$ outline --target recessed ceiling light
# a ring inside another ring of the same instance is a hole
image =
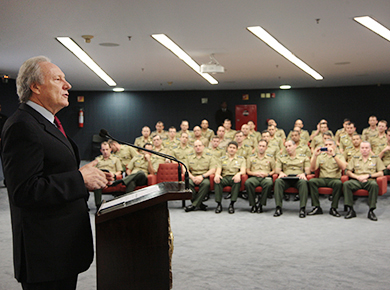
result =
[[[291,85],[281,85],[279,88],[283,90],[286,90],[291,89]]]
[[[254,26],[252,27],[247,27],[248,30],[268,45],[273,49],[302,70],[313,77],[313,78],[317,80],[321,80],[324,78],[320,74],[313,69],[297,57],[295,55],[279,42],[270,34],[261,27],[259,26]]]
[[[217,80],[207,73],[201,73],[199,64],[198,64],[183,50],[174,42],[167,36],[164,34],[154,34],[150,36],[164,46],[190,67],[197,73],[203,77],[205,79],[211,84],[216,85],[214,84],[219,84]]]
[[[387,40],[390,41],[390,30],[372,18],[368,16],[362,16],[360,17],[354,17],[354,20],[381,36]]]
[[[115,92],[122,92],[126,89],[119,87],[117,87],[112,90]]]
[[[56,37],[57,40],[69,50],[86,65],[97,75],[110,86],[116,86],[116,84],[114,80],[98,66],[98,64],[94,61],[92,59],[76,42],[69,37]]]

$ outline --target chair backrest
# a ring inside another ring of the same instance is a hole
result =
[[[178,181],[178,168],[179,164],[175,163],[161,163],[159,166],[157,173],[157,183],[174,181]]]

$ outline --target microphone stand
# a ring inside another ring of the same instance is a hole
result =
[[[178,181],[181,181],[181,175],[182,177],[181,170],[181,165],[182,165],[186,168],[185,175],[185,189],[189,191],[189,175],[188,170],[185,164],[181,161],[170,155],[144,148],[135,145],[127,142],[121,141],[115,138],[109,134],[107,130],[103,129],[101,129],[99,135],[100,137],[114,140],[120,143],[122,143],[137,149],[145,151],[155,155],[157,155],[176,162],[178,163]]]

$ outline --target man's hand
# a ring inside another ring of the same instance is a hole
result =
[[[106,174],[102,171],[95,167],[99,161],[95,160],[81,167],[79,170],[82,175],[85,185],[88,190],[94,190],[104,188],[107,184],[109,179],[113,178],[112,174],[108,172]]]
[[[356,179],[361,182],[363,182],[363,183],[368,181],[369,175],[370,174],[362,174],[364,175],[357,176],[357,177]]]
[[[283,172],[281,172],[278,177],[278,178],[287,177],[287,175]]]
[[[235,183],[237,183],[241,182],[241,175],[242,174],[238,173],[234,175],[232,179]]]
[[[306,173],[302,173],[297,175],[298,178],[303,180],[307,180],[307,178],[305,174]]]
[[[221,175],[217,174],[216,174],[214,178],[214,182],[218,184],[220,183],[220,182],[223,178]]]

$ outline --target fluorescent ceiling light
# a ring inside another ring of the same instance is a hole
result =
[[[280,89],[285,90],[291,89],[291,85],[282,85],[281,84]]]
[[[390,30],[372,18],[368,16],[362,16],[360,17],[354,17],[354,20],[381,36],[387,40],[390,41]]]
[[[209,83],[214,85],[219,83],[218,82],[218,81],[212,77],[212,76],[207,73],[201,73],[200,70],[200,66],[183,50],[167,36],[164,34],[153,34],[152,37],[157,41],[168,49],[189,66],[196,72],[209,82]]]
[[[254,26],[252,27],[247,27],[247,29],[264,42],[288,60],[310,75],[317,80],[322,80],[323,78],[319,73],[314,70],[301,60],[298,58],[290,51],[280,43],[271,35],[260,26]]]
[[[119,87],[117,87],[112,90],[115,92],[122,92],[126,89]]]
[[[102,70],[90,57],[84,50],[82,50],[80,46],[70,38],[68,37],[56,37],[56,39],[75,55],[78,58],[86,65],[97,75],[110,86],[116,86],[116,85],[115,81]]]

